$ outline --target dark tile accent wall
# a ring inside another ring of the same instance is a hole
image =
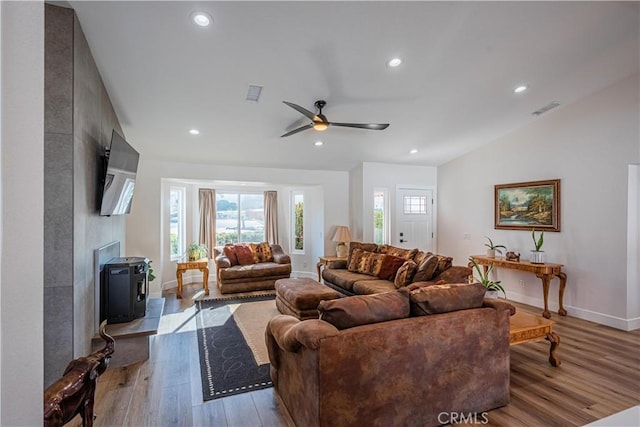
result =
[[[100,217],[96,207],[96,195],[98,184],[98,162],[110,142],[112,128],[123,133],[81,27],[73,10],[46,4],[45,9],[45,230],[44,283],[45,290],[44,313],[44,386],[48,386],[62,374],[68,362],[91,352],[91,338],[95,335],[94,304],[95,291],[99,285],[94,282],[94,250],[114,241],[125,242],[125,220],[124,216]]]

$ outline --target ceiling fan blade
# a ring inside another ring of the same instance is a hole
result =
[[[390,124],[366,124],[344,123],[337,123],[331,122],[330,125],[333,126],[347,127],[364,129],[375,130],[382,130],[386,129],[389,125]]]
[[[289,136],[308,129],[313,128],[314,124],[315,123],[309,123],[309,124],[302,126],[286,133],[280,136],[283,137],[287,137]]]
[[[283,103],[294,109],[308,118],[312,120],[316,119],[316,114],[296,104],[285,101],[283,101]]]

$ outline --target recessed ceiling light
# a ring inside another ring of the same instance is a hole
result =
[[[416,149],[412,149],[408,152],[411,154],[415,154],[418,153],[418,150]]]
[[[387,61],[387,66],[392,67],[398,67],[400,64],[401,66],[402,60],[399,58],[393,58]]]
[[[520,85],[514,89],[514,93],[521,93],[527,90],[527,86],[525,85]]]
[[[190,131],[189,129],[189,133],[193,135],[198,135],[200,133],[199,130],[195,129],[191,129]]]
[[[313,144],[318,147],[323,145],[323,141],[317,141]]]
[[[193,12],[191,15],[191,19],[193,23],[201,27],[206,27],[210,25],[213,20],[213,18],[208,13],[204,12]]]

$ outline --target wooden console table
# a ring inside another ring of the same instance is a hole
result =
[[[547,263],[541,264],[537,264],[526,261],[508,261],[502,257],[491,258],[486,256],[476,255],[470,256],[478,264],[483,266],[485,274],[491,264],[496,268],[503,268],[533,273],[542,280],[544,303],[544,310],[542,314],[547,319],[551,317],[551,313],[548,309],[548,297],[551,278],[558,277],[560,281],[559,292],[559,307],[558,314],[565,317],[567,313],[563,306],[563,298],[567,277],[565,273],[561,271],[564,265]]]
[[[203,258],[197,261],[179,262],[177,264],[176,276],[178,285],[177,292],[177,298],[180,299],[182,298],[182,286],[183,288],[182,274],[186,271],[190,269],[194,269],[199,270],[203,273],[203,284],[205,292],[205,295],[209,295],[208,280],[209,273],[208,264],[208,258]]]
[[[325,267],[331,263],[337,261],[346,260],[347,258],[348,257],[328,256],[321,256],[323,257],[319,257],[319,261],[317,264],[317,266],[318,282],[322,283],[321,271],[321,267],[325,265]]]

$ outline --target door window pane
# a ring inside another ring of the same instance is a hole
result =
[[[169,227],[170,255],[172,260],[174,260],[182,257],[185,252],[186,241],[185,228],[185,198],[186,190],[182,187],[170,187],[170,206]]]
[[[403,200],[404,214],[427,214],[427,196],[404,196]]]

